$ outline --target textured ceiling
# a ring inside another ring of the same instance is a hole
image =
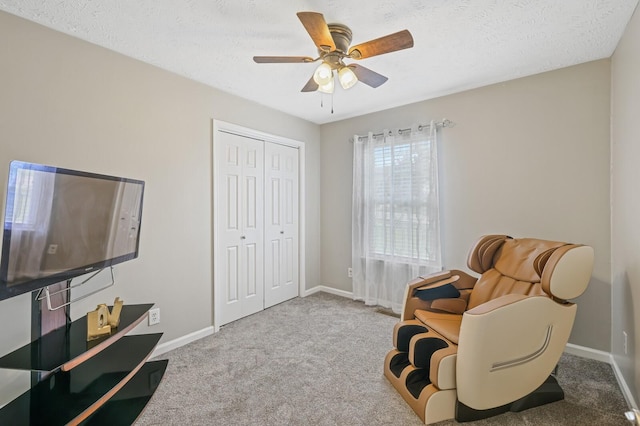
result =
[[[0,0],[0,9],[236,95],[319,124],[334,121],[495,83],[611,56],[639,0],[341,0],[284,1],[227,0]],[[332,96],[300,92],[318,64],[256,64],[251,59],[255,55],[317,56],[316,47],[295,14],[300,11],[323,12],[326,21],[346,24],[353,32],[353,45],[408,28],[414,37],[414,48],[365,59],[358,63],[390,78],[376,90],[361,83],[346,91],[338,86],[333,97],[333,115],[331,111]]]

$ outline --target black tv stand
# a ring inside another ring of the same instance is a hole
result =
[[[152,304],[123,305],[119,327],[111,335],[87,342],[86,337],[86,316],[41,336],[30,343],[0,358],[0,368],[37,372],[39,377],[30,388],[0,409],[0,424],[24,425],[113,424],[114,417],[118,419],[118,424],[131,423],[138,417],[155,391],[165,372],[167,361],[146,362],[163,334],[154,334],[126,336],[129,331],[145,319]]]

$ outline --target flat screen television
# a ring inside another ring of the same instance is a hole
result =
[[[126,261],[134,259],[138,257],[144,187],[144,181],[104,175],[18,161],[11,161],[5,203],[4,226],[0,267],[0,300],[38,289]]]

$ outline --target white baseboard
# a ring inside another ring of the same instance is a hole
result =
[[[620,389],[627,403],[630,408],[637,408],[635,399],[630,389],[625,380],[619,367],[612,354],[608,352],[593,349],[568,343],[566,346],[565,351],[567,353],[585,358],[608,363],[612,368]]]
[[[627,404],[631,408],[638,408],[636,401],[617,363],[612,355],[610,355],[610,363],[613,369],[614,373]]]
[[[609,352],[607,352],[590,348],[569,343],[568,343],[565,348],[564,352],[584,358],[590,359],[607,363],[611,364],[611,356]]]
[[[213,334],[214,332],[214,326],[209,326],[204,329],[190,333],[186,335],[170,341],[161,344],[157,346],[151,355],[150,358],[156,357],[174,349],[176,349],[185,345]]]
[[[302,297],[306,297],[319,292],[324,292],[335,295],[351,299],[353,299],[353,293],[347,291],[341,290],[326,286],[319,285],[305,291]]]

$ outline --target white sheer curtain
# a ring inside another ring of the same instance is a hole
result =
[[[412,129],[392,132],[385,129],[382,135],[369,134],[367,138],[354,137],[352,228],[353,295],[355,300],[362,300],[368,305],[379,305],[400,312],[407,282],[420,275],[442,270],[439,217],[437,150],[438,127],[432,122],[429,126],[417,126]]]

